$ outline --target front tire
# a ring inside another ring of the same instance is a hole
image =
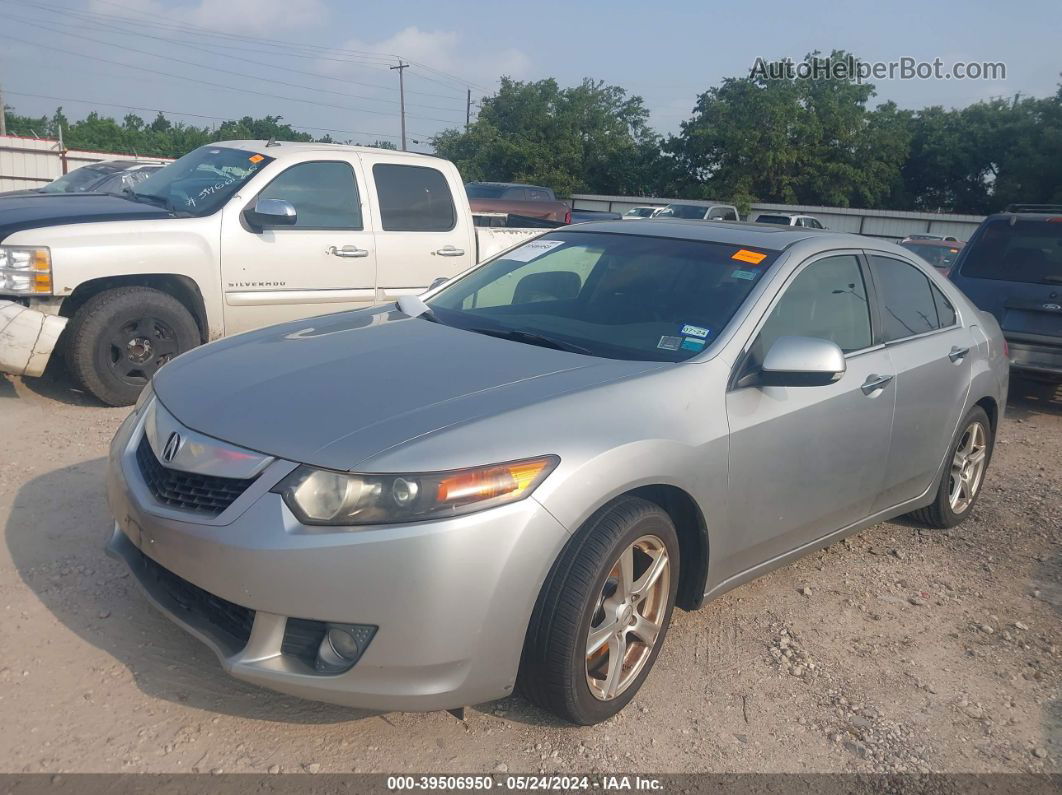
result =
[[[131,405],[158,369],[173,358],[201,343],[199,328],[190,312],[172,296],[155,289],[143,287],[121,287],[100,293],[92,297],[76,312],[67,329],[68,340],[66,355],[68,370],[78,384],[106,404],[112,406]]]
[[[596,724],[615,715],[634,697],[650,671],[663,644],[676,597],[679,574],[679,546],[676,530],[667,513],[654,503],[628,496],[602,509],[592,517],[568,543],[543,586],[528,629],[519,676],[520,690],[535,704],[579,725]]]
[[[949,448],[949,453],[934,501],[928,506],[911,513],[910,517],[923,524],[937,528],[948,528],[958,525],[970,515],[980,493],[991,457],[994,441],[991,423],[985,411],[979,406],[975,406],[966,416],[959,427],[959,432]]]

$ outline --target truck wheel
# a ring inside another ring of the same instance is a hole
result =
[[[519,675],[520,690],[535,704],[575,723],[586,725],[602,722],[619,712],[635,695],[651,669],[663,643],[677,593],[679,569],[679,546],[675,528],[665,510],[641,498],[627,497],[612,504],[593,515],[566,546],[542,588],[527,633]]]
[[[113,406],[130,405],[159,368],[174,357],[200,344],[201,340],[198,325],[188,310],[172,296],[155,289],[143,287],[122,287],[103,292],[89,299],[77,312],[69,324],[66,351],[68,369],[78,383],[105,404]]]
[[[993,435],[990,421],[985,411],[976,405],[967,415],[959,427],[958,434],[949,447],[949,459],[945,466],[933,503],[908,515],[915,520],[930,527],[949,528],[957,525],[969,516],[980,492],[993,449]]]

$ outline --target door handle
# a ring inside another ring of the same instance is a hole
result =
[[[353,245],[346,245],[342,247],[331,246],[326,252],[332,255],[345,258],[363,258],[369,256],[369,251],[365,249],[360,249]]]
[[[963,359],[970,351],[970,347],[960,348],[954,345],[948,355],[948,358],[954,363]]]
[[[873,392],[884,387],[893,380],[894,376],[888,375],[880,375],[871,374],[861,386],[861,390],[865,395],[869,395]]]
[[[451,245],[446,245],[432,253],[434,253],[440,256],[446,256],[450,257],[461,256],[465,254],[464,250],[455,247]]]

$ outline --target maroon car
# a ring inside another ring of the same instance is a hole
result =
[[[552,189],[539,186],[514,183],[488,182],[469,182],[465,186],[472,213],[506,213],[512,215],[545,220],[563,224],[571,223],[571,208],[564,202],[557,200]]]

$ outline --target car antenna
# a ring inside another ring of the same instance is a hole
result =
[[[280,144],[276,141],[274,136],[271,136],[265,145],[267,148],[271,147],[280,146]]]

